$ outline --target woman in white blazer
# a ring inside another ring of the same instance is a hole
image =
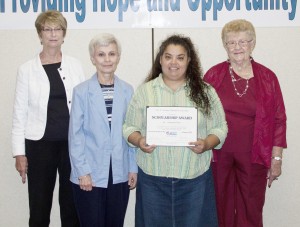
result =
[[[69,179],[71,169],[68,151],[68,137],[69,115],[73,87],[84,80],[84,74],[80,63],[77,59],[64,55],[61,50],[67,28],[67,21],[59,11],[50,11],[42,12],[35,21],[35,25],[42,47],[42,51],[34,58],[19,67],[17,76],[12,129],[12,150],[16,163],[16,168],[20,175],[24,184],[28,178],[29,205],[30,211],[29,226],[39,226],[37,227],[49,226],[53,194],[56,180],[57,172],[59,173],[59,199],[61,219],[61,226],[79,226],[79,222],[77,216],[73,200],[72,188]]]
[[[135,161],[135,150],[129,147],[122,135],[122,128],[129,102],[133,93],[133,89],[131,85],[120,79],[114,74],[120,59],[121,49],[118,41],[112,34],[100,34],[93,38],[90,43],[89,48],[91,61],[95,66],[97,72],[88,80],[75,87],[73,97],[73,103],[70,118],[69,135],[70,157],[72,169],[71,176],[76,208],[78,213],[81,226],[84,227],[99,226],[104,227],[122,227],[124,220],[129,198],[129,190],[135,188],[137,177],[137,165]]]

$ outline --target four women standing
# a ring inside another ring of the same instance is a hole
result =
[[[223,44],[228,56],[228,60],[211,68],[203,78],[215,88],[203,82],[200,62],[191,40],[187,37],[176,35],[171,36],[162,42],[146,83],[139,87],[130,102],[133,92],[133,88],[114,74],[120,59],[121,47],[115,37],[109,34],[102,34],[91,40],[89,47],[91,61],[95,66],[97,71],[92,78],[76,87],[71,101],[73,87],[84,80],[83,72],[79,62],[75,59],[62,54],[61,49],[66,33],[67,23],[64,17],[57,11],[47,11],[39,15],[36,21],[36,27],[43,49],[36,58],[22,65],[18,72],[12,129],[13,154],[16,159],[16,167],[25,184],[27,173],[30,211],[29,226],[48,226],[57,171],[60,177],[59,196],[62,226],[79,226],[69,181],[70,167],[67,138],[69,129],[69,143],[72,168],[71,178],[76,207],[80,220],[81,226],[123,226],[129,195],[129,190],[137,187],[135,226],[217,226],[219,220],[219,226],[262,226],[262,211],[264,203],[266,183],[269,187],[281,175],[282,149],[286,147],[286,115],[282,96],[277,78],[271,70],[253,60],[251,56],[256,40],[254,27],[250,22],[243,20],[235,20],[226,24],[222,31]],[[198,108],[198,140],[190,142],[190,147],[155,146],[146,144],[145,131],[146,106],[185,106]],[[222,149],[214,152],[213,172],[215,183],[218,213],[217,222],[214,198],[214,189],[210,166],[212,148]],[[122,125],[124,136],[132,146],[137,147],[137,161],[139,168],[139,180],[137,183],[137,167],[135,163],[135,149],[129,147],[122,134]],[[225,142],[227,130],[222,104],[225,110],[229,131]],[[72,108],[69,128],[69,110],[72,102]]]

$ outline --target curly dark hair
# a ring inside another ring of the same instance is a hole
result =
[[[163,55],[166,49],[170,45],[179,45],[183,47],[187,52],[187,56],[191,59],[187,68],[186,75],[187,84],[186,86],[190,88],[189,96],[191,100],[195,103],[198,108],[200,108],[205,115],[209,115],[211,107],[209,99],[207,92],[208,85],[202,80],[203,74],[201,64],[196,50],[190,38],[183,35],[175,34],[177,35],[172,35],[162,42],[160,47],[156,56],[150,72],[148,76],[144,82],[148,82],[158,77],[162,72],[162,68],[160,63],[160,59]]]

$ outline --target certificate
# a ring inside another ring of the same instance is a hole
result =
[[[167,146],[193,146],[187,143],[197,141],[197,127],[198,129],[197,108],[195,107],[184,107],[162,106],[148,106],[146,110],[147,121],[146,132],[146,142],[148,145]]]

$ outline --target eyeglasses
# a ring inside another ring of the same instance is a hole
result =
[[[58,32],[63,31],[63,29],[61,28],[43,28],[42,31],[48,34],[52,33],[53,32],[57,33]]]
[[[247,47],[248,43],[252,42],[254,40],[241,40],[237,41],[229,41],[224,44],[226,44],[228,48],[235,48],[237,44],[241,47]]]

